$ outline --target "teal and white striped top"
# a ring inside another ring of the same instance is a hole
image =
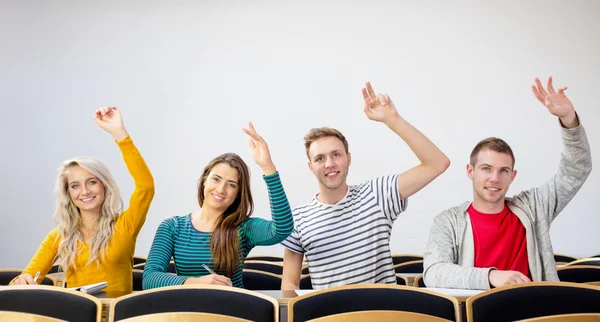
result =
[[[147,289],[182,284],[190,277],[199,277],[210,274],[201,264],[205,264],[214,270],[210,248],[210,240],[212,233],[199,231],[192,226],[190,213],[184,216],[176,216],[165,220],[160,224],[153,241],[145,267],[143,277],[143,288]],[[267,185],[272,217],[272,221],[265,220],[260,218],[249,218],[239,226],[240,256],[240,264],[233,276],[228,276],[232,282],[233,286],[243,288],[242,276],[243,262],[252,248],[258,245],[263,246],[273,245],[279,243],[287,238],[293,230],[293,219],[291,209],[286,195],[280,180],[279,173],[263,177]],[[172,256],[174,258],[177,275],[166,273]],[[215,273],[225,275],[223,271]]]

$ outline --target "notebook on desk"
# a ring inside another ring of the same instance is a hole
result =
[[[68,289],[80,291],[87,294],[93,294],[97,293],[101,291],[107,287],[107,282],[101,282],[99,283],[81,286],[80,287],[70,288]]]

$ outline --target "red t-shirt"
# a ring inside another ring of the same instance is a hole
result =
[[[468,212],[472,226],[475,250],[475,257],[474,266],[481,268],[495,267],[499,270],[509,270],[518,271],[527,276],[531,279],[531,274],[529,273],[526,236],[526,231],[519,219],[506,205],[500,213],[492,214],[487,214],[477,211],[471,203]]]

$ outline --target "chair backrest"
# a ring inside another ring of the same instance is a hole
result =
[[[172,273],[176,274],[176,267],[174,261],[170,261],[169,264],[167,271],[168,273]],[[133,269],[142,270],[142,272],[145,268],[145,262],[137,264],[135,264],[133,265]]]
[[[309,274],[305,275],[302,275],[300,279],[299,286],[300,289],[303,290],[309,289],[313,289],[313,288],[310,276]]]
[[[263,271],[275,274],[277,274],[281,275],[283,272],[283,265],[280,263],[271,262],[265,261],[245,261],[244,264],[244,269],[249,269]]]
[[[42,315],[69,321],[101,321],[102,305],[100,300],[93,296],[76,291],[58,287],[42,285],[20,285],[18,286],[10,286],[0,287],[0,310],[12,311]]]
[[[407,321],[416,322],[445,322],[448,320],[437,317],[419,313],[400,311],[388,311],[381,310],[377,311],[369,311],[351,312],[332,315],[327,316],[311,320],[311,322],[362,322],[366,321],[389,322]]]
[[[147,259],[146,257],[134,256],[133,259],[133,265],[144,263],[146,263]]]
[[[424,282],[423,275],[418,275],[420,276],[416,276],[413,281],[413,286],[416,287],[426,287],[426,286]]]
[[[413,254],[393,254],[392,257],[393,265],[395,265],[407,262],[418,260],[422,260],[425,258],[421,255]]]
[[[133,269],[132,271],[133,285],[132,291],[142,291],[143,289],[143,270]]]
[[[600,266],[580,266],[576,265],[572,266],[568,266],[562,267],[557,269],[558,276],[560,281],[567,282],[581,283],[592,282],[600,281]]]
[[[279,262],[283,262],[283,257],[275,256],[268,256],[262,255],[258,255],[256,256],[250,256],[246,257],[246,261],[250,260],[251,261],[260,261]]]
[[[423,272],[423,260],[416,260],[414,261],[410,261],[395,265],[394,266],[395,273],[418,273],[422,274]]]
[[[559,282],[533,282],[506,286],[490,290],[471,297],[467,299],[466,309],[468,321],[476,322],[481,321],[513,321],[536,317],[562,314],[581,313],[600,313],[600,288],[582,284]]]
[[[47,274],[51,274],[58,273],[60,271],[60,267],[57,263],[56,265],[53,265],[47,273]]]
[[[458,320],[458,302],[456,298],[432,292],[425,289],[397,285],[381,284],[358,284],[335,287],[317,291],[298,297],[290,299],[288,306],[288,320],[293,322],[310,320],[336,314],[351,312],[381,310],[404,311],[430,315],[449,320]]]
[[[396,284],[399,285],[408,285],[408,279],[400,274],[395,274],[396,276]]]
[[[226,315],[197,312],[171,312],[167,313],[160,313],[138,316],[121,320],[123,322],[178,322],[182,321],[189,322],[203,322],[207,321],[216,322],[246,322],[251,320],[243,319]]]
[[[278,321],[278,304],[275,299],[255,292],[244,289],[212,285],[179,285],[159,288],[138,292],[117,298],[111,303],[109,321],[118,321],[137,316],[159,313],[178,312],[200,312],[226,315],[254,321]]]
[[[0,269],[0,286],[5,285],[9,285],[9,284],[12,280],[20,275],[21,275],[22,271],[21,269]],[[50,276],[45,276],[43,280],[38,280],[37,282],[41,285],[55,286],[58,284],[57,283],[56,279]]]
[[[281,289],[282,280],[281,276],[271,273],[257,270],[243,269],[243,284],[245,289],[250,290],[277,290]]]
[[[303,275],[310,274],[309,269],[310,268],[306,265],[304,266],[302,266],[301,274]]]
[[[36,314],[19,312],[9,311],[0,311],[0,322],[12,322],[16,321],[23,322],[62,322],[66,320],[64,320]]]
[[[600,258],[594,258],[596,257],[592,258],[586,258],[575,260],[565,265],[568,266],[583,266],[581,265],[590,266],[600,266]]]
[[[533,318],[520,321],[522,322],[600,322],[600,313],[598,314],[590,313],[592,314],[571,314],[557,315],[541,317]]]
[[[556,263],[568,263],[576,260],[579,258],[571,256],[562,254],[554,254],[554,259]]]

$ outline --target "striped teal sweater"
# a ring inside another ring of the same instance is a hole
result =
[[[147,289],[182,284],[190,277],[199,277],[210,274],[201,265],[206,264],[214,270],[210,248],[211,233],[196,230],[191,223],[191,214],[183,216],[177,216],[164,220],[159,227],[154,238],[145,267],[143,277],[143,288]],[[239,237],[241,254],[239,267],[231,278],[233,286],[243,288],[242,275],[242,264],[252,248],[258,245],[263,246],[273,245],[279,243],[287,238],[293,230],[293,219],[291,209],[284,190],[278,173],[263,177],[267,185],[273,221],[266,220],[259,218],[248,218],[239,228]],[[174,258],[177,275],[166,273],[172,256]],[[218,274],[225,274],[217,271]]]

